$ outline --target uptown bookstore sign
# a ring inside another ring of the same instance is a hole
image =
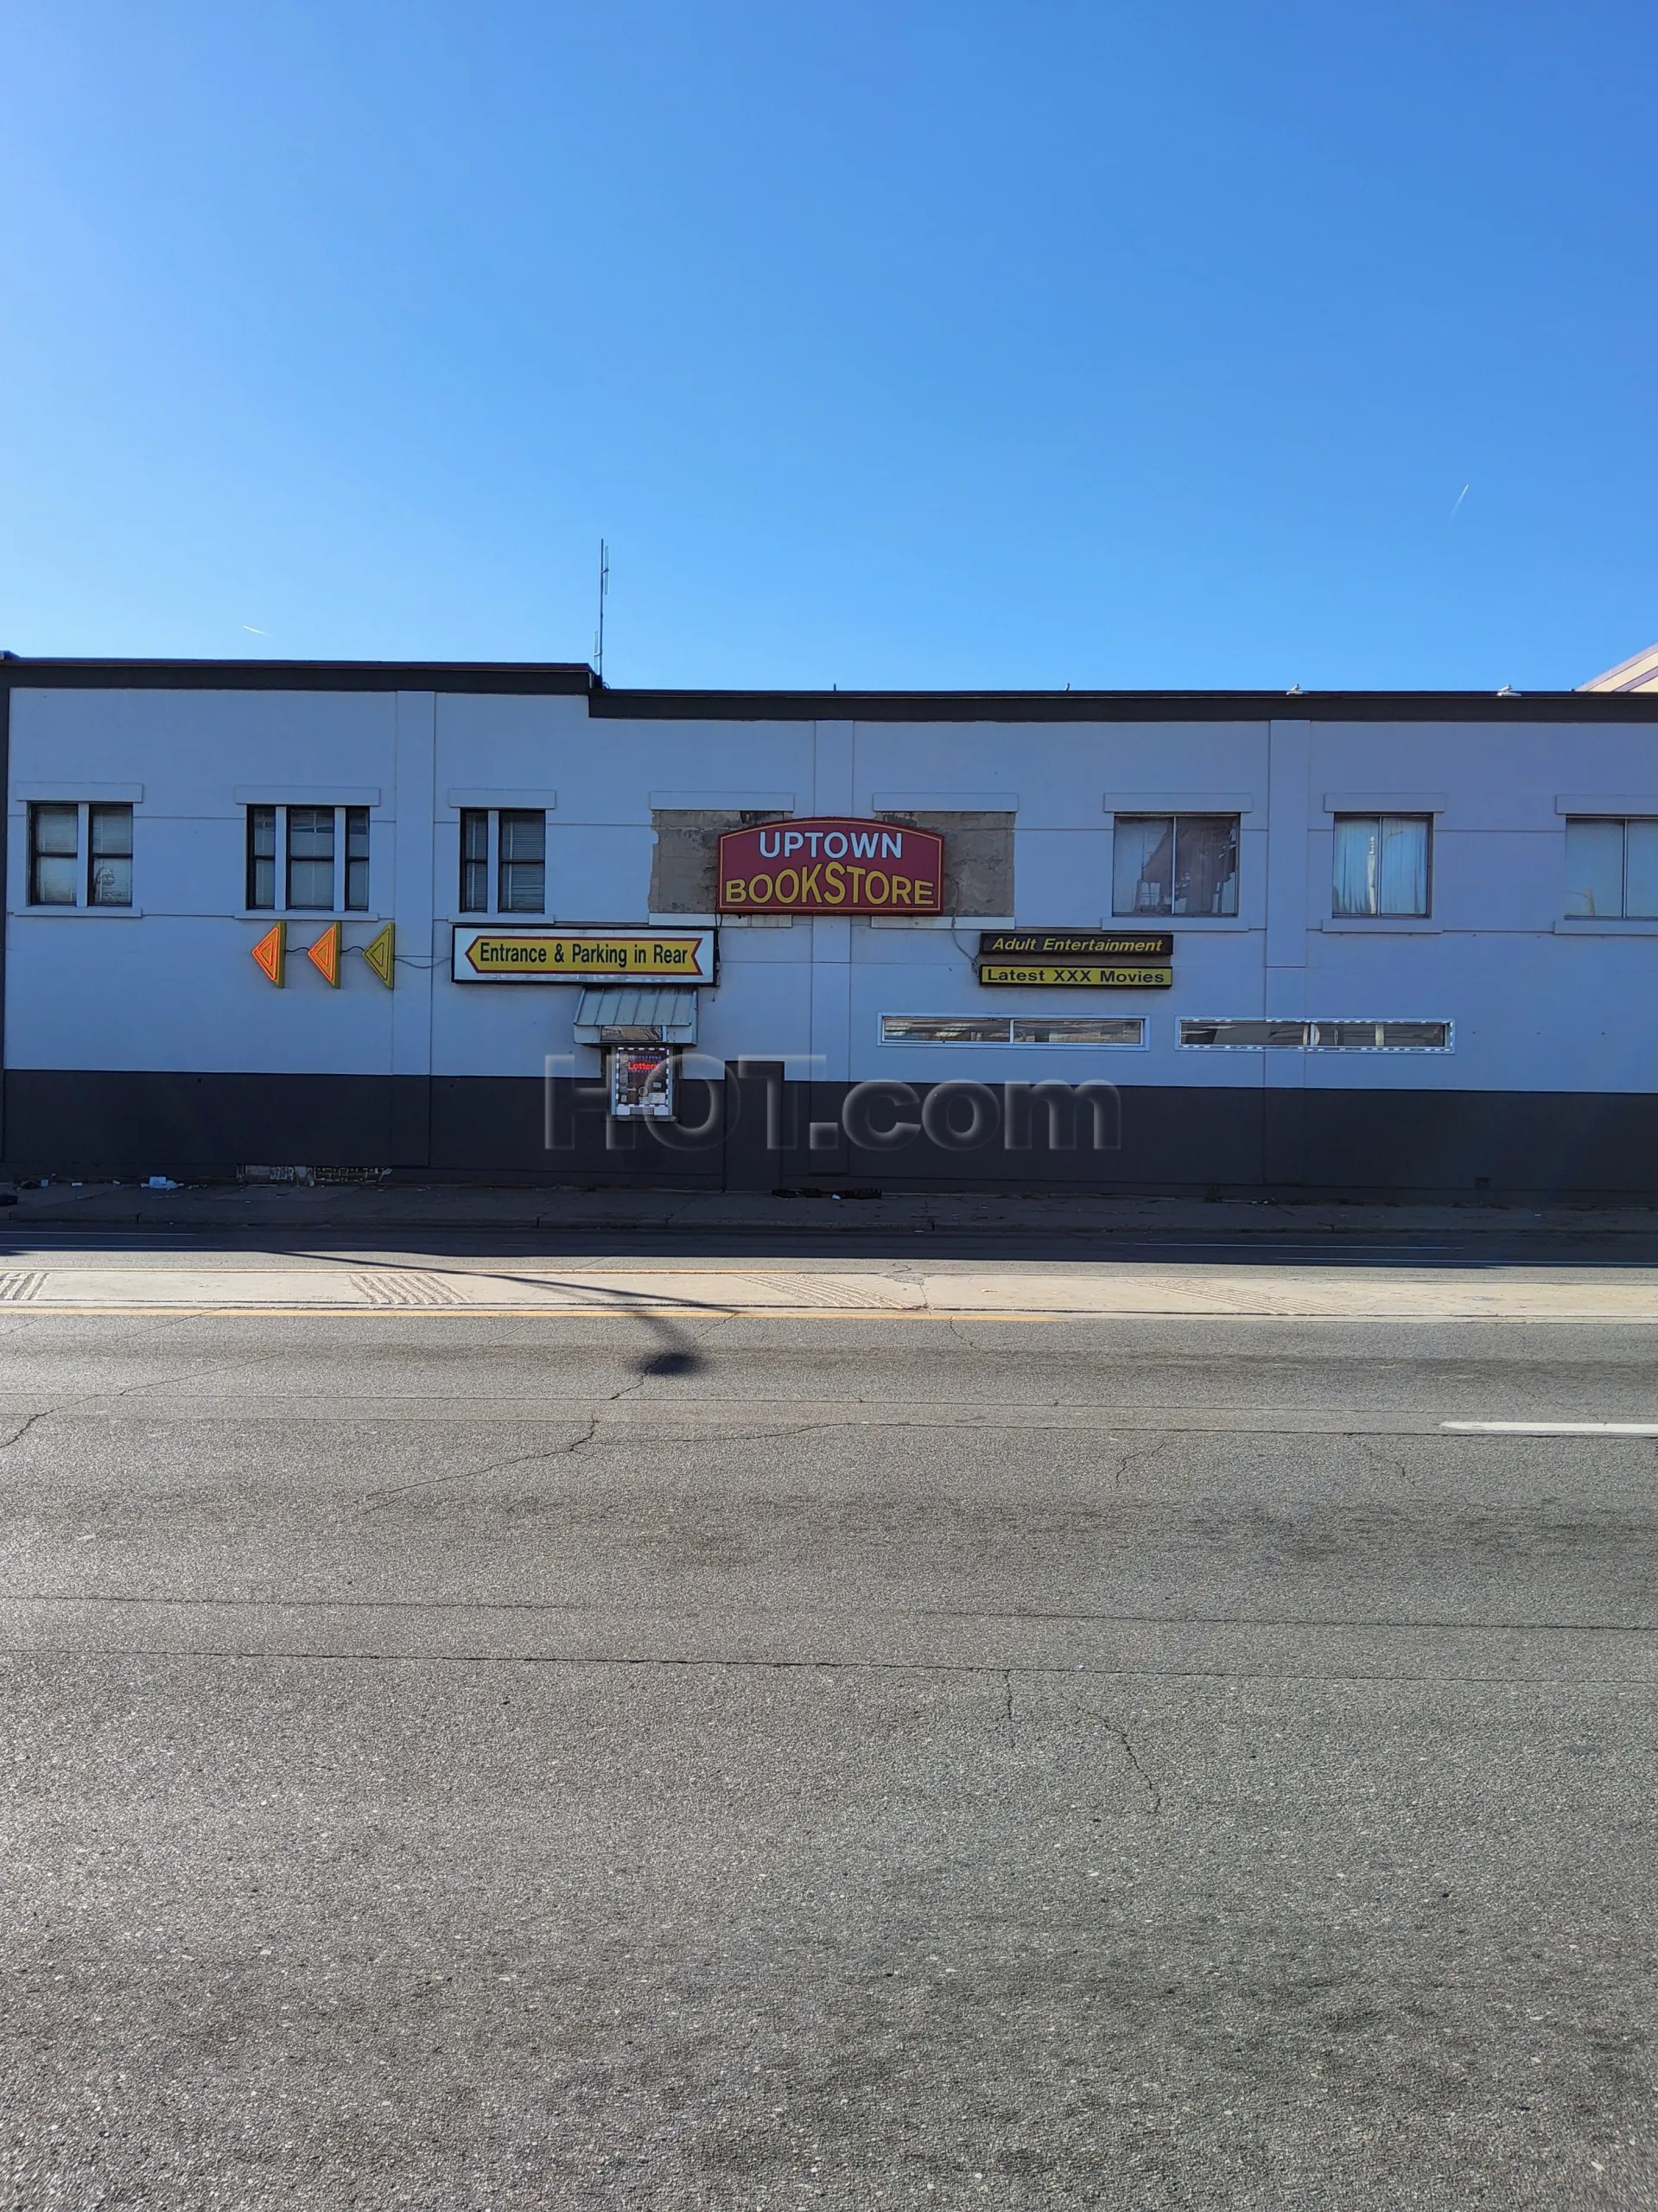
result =
[[[723,913],[852,915],[939,914],[943,905],[943,839],[937,834],[891,823],[830,817],[775,822],[723,834],[719,842],[718,910]]]

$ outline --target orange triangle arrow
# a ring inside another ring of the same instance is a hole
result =
[[[327,927],[321,937],[307,949],[307,957],[330,986],[339,988],[342,935],[342,925],[337,920]]]
[[[285,924],[278,921],[251,950],[253,960],[270,982],[279,988],[283,985],[285,977]]]
[[[395,925],[389,921],[370,944],[362,949],[363,957],[372,971],[387,988],[394,988]]]

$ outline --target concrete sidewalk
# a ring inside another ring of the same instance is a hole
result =
[[[1115,1258],[1075,1249],[1036,1263],[918,1256],[836,1265],[829,1254],[791,1264],[690,1258],[588,1262],[417,1255],[422,1265],[351,1254],[89,1250],[79,1244],[72,1250],[28,1255],[33,1263],[0,1270],[0,1308],[9,1322],[28,1316],[329,1316],[432,1322],[519,1319],[638,1321],[648,1319],[934,1322],[1206,1318],[1412,1322],[1494,1321],[1651,1325],[1658,1323],[1658,1268],[1493,1265],[1452,1266],[1373,1265],[1350,1255],[1310,1265],[1299,1250],[1268,1266]]]
[[[1106,1236],[1248,1239],[1401,1236],[1495,1244],[1534,1236],[1658,1239],[1658,1208],[1397,1205],[958,1193],[898,1193],[865,1198],[817,1192],[798,1195],[397,1183],[376,1185],[194,1185],[162,1192],[131,1184],[54,1183],[20,1192],[16,1205],[0,1212],[0,1230],[68,1226],[265,1230],[327,1229],[367,1237],[378,1231],[621,1232],[684,1234],[730,1230],[827,1237],[885,1230],[980,1236],[1004,1234],[1070,1241]]]

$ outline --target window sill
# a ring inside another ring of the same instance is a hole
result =
[[[1566,937],[1622,937],[1640,938],[1658,936],[1658,918],[1558,918],[1553,925],[1553,933]]]
[[[325,925],[337,920],[343,923],[372,925],[391,919],[390,916],[358,910],[289,909],[243,909],[235,911],[232,918],[241,921],[261,922],[268,925],[279,922],[289,922],[301,925],[314,922]]]
[[[1101,918],[1100,929],[1121,934],[1138,929],[1153,932],[1192,931],[1200,933],[1223,933],[1243,931],[1259,928],[1260,925],[1242,916],[1178,916],[1140,914],[1131,916],[1107,915]]]
[[[1330,934],[1427,936],[1443,934],[1443,924],[1432,918],[1382,915],[1373,917],[1346,917],[1325,918],[1318,925],[1323,933]]]
[[[872,930],[900,931],[939,931],[1012,929],[1017,925],[1013,917],[969,915],[915,915],[901,916],[866,914],[846,917],[825,916],[822,918],[844,918],[865,922]]]
[[[448,925],[457,929],[486,927],[543,927],[559,925],[557,917],[546,913],[492,913],[471,912],[454,915]],[[603,928],[603,925],[565,924],[565,927],[587,927]]]
[[[22,918],[92,918],[109,920],[130,920],[143,918],[143,910],[130,906],[98,906],[29,905],[11,911]]]

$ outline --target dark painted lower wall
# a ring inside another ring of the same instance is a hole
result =
[[[664,1127],[608,1122],[594,1087],[502,1077],[393,1077],[12,1071],[5,1075],[5,1170],[19,1177],[230,1179],[245,1164],[380,1167],[447,1179],[764,1190],[784,1186],[1251,1194],[1658,1200],[1658,1098],[1644,1095],[1229,1090],[1102,1086],[1092,1098],[962,1084],[926,1087],[785,1084],[777,1067],[746,1063],[721,1083],[683,1084],[679,1123]]]

